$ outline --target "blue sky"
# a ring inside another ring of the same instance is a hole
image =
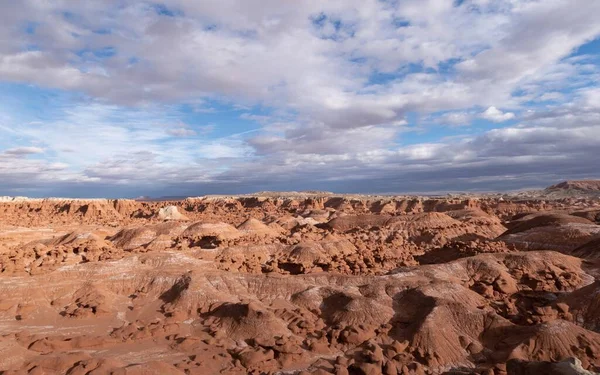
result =
[[[372,193],[495,190],[541,187],[566,179],[600,178],[596,160],[600,144],[600,22],[600,3],[586,0],[410,0],[398,1],[360,0],[329,1],[227,0],[146,2],[115,0],[91,3],[41,2],[26,0],[4,5],[0,17],[0,195],[96,197],[119,197],[248,193],[260,190],[323,190]]]

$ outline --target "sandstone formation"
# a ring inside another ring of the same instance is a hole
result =
[[[231,197],[205,197],[167,202],[116,200],[3,199],[0,203],[0,359],[0,371],[6,374],[521,374],[592,374],[600,369],[600,251],[600,225],[594,220],[600,201],[590,198],[528,199],[490,196],[427,198],[412,197],[338,196],[328,193],[312,192]]]
[[[161,208],[158,212],[157,217],[162,220],[187,220],[187,217],[179,212],[176,206],[171,205],[166,207]]]

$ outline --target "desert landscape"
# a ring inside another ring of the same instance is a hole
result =
[[[35,199],[3,197],[0,204],[0,368],[3,374],[511,374],[590,374],[600,369],[600,245],[600,181],[578,181],[559,184],[542,191],[507,194],[454,195],[442,197],[339,195],[324,192],[268,193],[239,196],[209,196],[172,201]]]
[[[313,375],[600,375],[600,0],[108,0],[102,1],[0,0],[0,375]]]

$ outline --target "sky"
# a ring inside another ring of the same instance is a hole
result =
[[[247,193],[265,190],[324,190],[336,192],[382,193],[465,191],[497,191],[542,187],[568,179],[600,179],[600,1],[592,0],[173,0],[162,2],[130,1],[0,0],[0,195],[86,197],[186,196]]]

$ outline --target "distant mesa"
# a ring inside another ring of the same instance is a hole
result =
[[[333,192],[324,191],[310,190],[305,191],[261,191],[248,195],[252,196],[267,197],[278,197],[299,196],[321,196],[334,195]]]
[[[134,199],[135,201],[146,202],[151,202],[170,201],[179,201],[184,200],[188,197],[186,196],[162,196],[158,197],[144,196],[140,196]]]
[[[600,192],[600,180],[575,180],[573,181],[565,181],[547,188],[546,189],[547,192],[562,191],[569,190],[573,191],[592,192]]]

